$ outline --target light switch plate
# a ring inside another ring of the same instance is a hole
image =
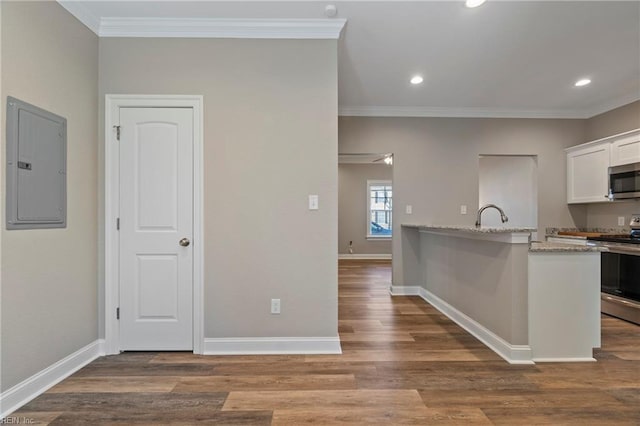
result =
[[[460,208],[460,214],[465,215],[467,214],[467,206],[465,205],[461,205]]]
[[[309,195],[308,199],[309,209],[310,210],[318,210],[319,208],[319,199],[318,195]]]
[[[281,300],[279,299],[271,299],[271,314],[280,314],[281,306]]]
[[[412,214],[412,205],[406,205],[406,214]]]
[[[625,220],[624,216],[619,216],[618,219],[618,226],[624,226],[625,224]]]

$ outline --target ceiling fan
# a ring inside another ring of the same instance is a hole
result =
[[[382,161],[386,164],[388,165],[392,165],[393,163],[393,154],[386,154],[381,157],[373,161],[373,163],[379,162]]]

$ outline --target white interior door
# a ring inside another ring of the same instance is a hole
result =
[[[120,350],[193,350],[193,259],[191,242],[193,231],[193,110],[189,108],[120,108],[120,274],[119,278],[120,328]]]

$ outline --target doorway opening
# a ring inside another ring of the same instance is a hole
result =
[[[338,169],[338,254],[340,259],[392,259],[393,221],[393,153],[363,153],[361,154],[339,154]]]
[[[105,120],[105,236],[104,333],[106,354],[116,354],[125,349],[142,350],[169,350],[163,344],[156,346],[164,331],[153,330],[148,333],[158,336],[146,343],[140,339],[123,337],[123,296],[128,300],[128,315],[133,315],[136,326],[143,325],[182,323],[189,325],[179,332],[188,334],[179,345],[199,354],[203,351],[203,181],[203,116],[203,96],[179,95],[106,95]],[[168,237],[166,250],[157,253],[149,247],[157,247],[156,242],[145,248],[145,238]],[[181,286],[180,282],[187,282],[186,290],[179,295],[171,291]],[[186,191],[192,195],[185,201],[179,196]],[[128,269],[130,278],[123,284],[123,275]],[[130,261],[124,258],[128,251],[132,252]],[[130,293],[123,292],[124,285],[129,286]],[[174,179],[167,175],[172,169],[175,174]],[[188,210],[176,209],[186,203]],[[144,245],[137,248],[133,248],[139,241]],[[182,310],[181,306],[188,306],[189,310]],[[159,162],[163,167],[154,167]],[[132,204],[136,208],[127,210]]]

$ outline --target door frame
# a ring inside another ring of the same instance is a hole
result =
[[[115,126],[119,125],[119,108],[124,107],[157,108],[192,108],[194,113],[193,132],[193,237],[195,244],[193,244],[193,353],[202,355],[204,346],[204,270],[204,253],[203,212],[204,206],[203,185],[203,95],[135,95],[105,94],[105,156],[104,171],[105,175],[104,198],[104,319],[104,346],[106,354],[116,354],[120,353],[119,322],[115,315],[119,304],[119,234],[116,223],[118,217],[120,196],[119,179],[120,155]]]

